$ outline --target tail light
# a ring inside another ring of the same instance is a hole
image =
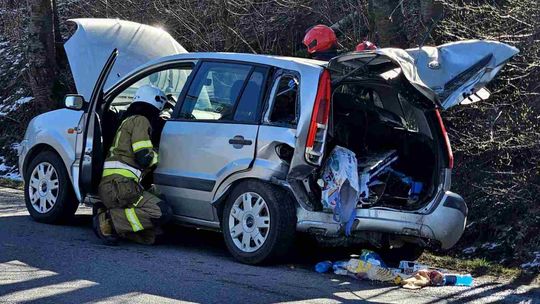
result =
[[[435,111],[439,124],[445,143],[446,148],[447,152],[448,162],[448,169],[452,169],[454,165],[454,159],[452,149],[450,143],[449,137],[443,122],[442,118],[438,109],[435,109]]]
[[[326,137],[330,112],[331,92],[331,82],[330,73],[326,70],[324,70],[320,78],[312,115],[306,143],[305,157],[308,162],[319,166],[321,163],[324,150],[324,145]]]

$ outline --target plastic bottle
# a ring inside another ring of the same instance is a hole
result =
[[[465,286],[472,287],[473,285],[473,277],[469,274],[464,275],[454,274],[445,274],[444,277],[443,285],[452,286]]]
[[[348,261],[340,261],[333,263],[332,268],[333,266],[334,273],[340,275],[346,275],[348,274],[347,267]]]
[[[320,273],[324,273],[328,271],[332,266],[333,265],[331,261],[323,261],[316,264],[315,267],[316,272]]]

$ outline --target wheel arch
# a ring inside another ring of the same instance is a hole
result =
[[[74,190],[70,167],[69,164],[69,160],[68,160],[52,146],[46,143],[40,143],[35,145],[27,152],[24,160],[23,165],[22,171],[25,177],[28,173],[27,174],[28,165],[30,164],[31,160],[41,153],[47,151],[54,153],[59,156],[63,163],[68,174],[69,179],[72,190]]]
[[[217,212],[218,219],[220,223],[222,223],[223,211],[224,206],[232,191],[239,184],[243,182],[250,181],[257,181],[265,183],[271,185],[276,186],[282,189],[290,195],[294,202],[297,206],[297,202],[292,194],[288,188],[278,183],[274,183],[270,178],[270,180],[252,177],[242,177],[235,180],[228,184],[226,189],[222,191],[221,195],[215,199],[212,203]]]
[[[25,159],[24,159],[22,171],[25,176],[27,173],[28,166],[31,160],[33,159],[39,154],[45,151],[50,151],[55,153],[59,156],[61,157],[65,164],[64,160],[61,156],[51,145],[43,143],[41,143],[34,146],[30,149],[26,155]]]

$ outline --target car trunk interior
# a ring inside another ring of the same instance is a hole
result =
[[[376,207],[387,207],[406,210],[417,210],[426,205],[436,192],[438,184],[438,147],[436,140],[438,130],[426,110],[412,100],[416,98],[399,74],[399,69],[393,69],[393,77],[365,77],[359,78],[351,77],[341,81],[332,87],[332,108],[326,152],[330,153],[335,146],[341,146],[354,151],[358,162],[360,189],[369,189],[360,199],[357,206],[363,208]]]

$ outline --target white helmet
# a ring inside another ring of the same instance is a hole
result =
[[[152,105],[160,111],[162,110],[164,106],[167,101],[167,98],[163,91],[157,87],[152,85],[143,85],[137,89],[135,96],[133,98],[133,102],[144,102]]]

